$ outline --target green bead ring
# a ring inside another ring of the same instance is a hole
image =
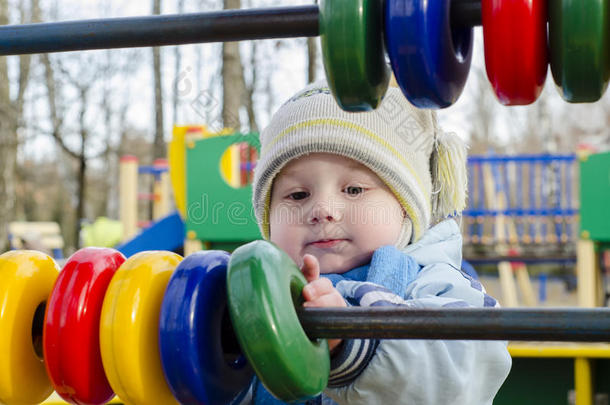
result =
[[[555,82],[561,95],[566,101],[574,103],[587,102],[595,102],[601,98],[607,88],[609,68],[610,0],[549,0],[549,30],[551,71]]]
[[[301,291],[307,282],[295,264],[288,255],[271,243],[264,241],[255,241],[235,249],[230,258],[227,279],[228,305],[234,329],[243,352],[262,383],[273,395],[284,401],[302,401],[316,396],[326,387],[330,368],[328,346],[325,339],[310,340],[305,333],[298,319],[295,306],[301,306],[303,301]]]
[[[388,87],[390,71],[385,59],[383,36],[383,2],[375,0],[321,0],[319,21],[321,42],[325,70],[327,79],[332,92],[340,107],[347,111],[365,111],[377,108]]]

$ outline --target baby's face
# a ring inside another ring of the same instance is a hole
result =
[[[403,209],[392,193],[379,177],[365,166],[351,159],[327,153],[315,153],[293,160],[285,166],[275,180],[272,191],[270,213],[270,239],[287,253],[301,267],[304,254],[308,253],[318,257],[322,273],[342,273],[369,262],[374,251],[381,246],[395,244],[398,239],[403,221]]]

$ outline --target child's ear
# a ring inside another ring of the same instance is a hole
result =
[[[434,219],[439,220],[443,219],[451,215],[458,214],[465,208],[467,191],[467,171],[466,167],[467,153],[467,149],[465,143],[454,133],[446,133],[441,130],[438,130],[434,148],[430,160],[430,165],[432,184],[432,215]]]

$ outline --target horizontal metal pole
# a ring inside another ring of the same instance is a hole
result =
[[[0,27],[0,55],[11,55],[101,49],[157,46],[229,41],[299,37],[311,37],[319,35],[319,9],[317,5],[278,8],[244,9],[227,10],[212,12],[172,15],[163,15],[72,21],[18,25],[9,25]],[[453,24],[460,26],[480,25],[480,0],[453,0],[451,10]]]
[[[468,27],[480,26],[482,22],[481,0],[451,0],[451,5],[450,12],[452,24],[455,26]]]
[[[545,309],[505,308],[458,308],[424,309],[393,307],[352,307],[348,308],[302,308],[297,311],[304,330],[311,338],[370,338],[403,339],[490,340],[552,341],[595,342],[610,342],[610,308],[595,308],[591,309],[577,308]]]
[[[26,54],[116,48],[141,47],[274,38],[318,36],[318,6],[299,6],[287,8],[225,10],[216,12],[103,19],[20,25],[11,25],[0,27],[0,55]]]
[[[483,256],[479,257],[464,257],[464,260],[473,265],[480,264],[496,264],[505,261],[513,263],[523,263],[527,264],[544,263],[550,263],[571,264],[576,263],[577,259],[576,255],[565,255],[543,256],[522,256],[493,256],[487,257]]]

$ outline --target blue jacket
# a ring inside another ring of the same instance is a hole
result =
[[[331,358],[331,370],[328,387],[320,397],[308,402],[322,404],[397,404],[436,405],[440,404],[467,405],[491,404],[495,395],[507,376],[511,366],[511,359],[504,341],[409,340],[345,340],[340,351]],[[446,220],[429,229],[420,240],[400,252],[389,246],[378,249],[374,254],[370,265],[339,275],[328,275],[332,282],[350,305],[371,306],[403,306],[423,308],[460,307],[498,307],[496,300],[486,294],[481,284],[460,270],[462,240],[459,228],[455,220]],[[255,378],[246,402],[258,404],[281,404]]]

